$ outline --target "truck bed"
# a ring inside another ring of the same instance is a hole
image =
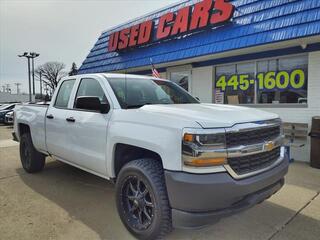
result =
[[[48,108],[48,104],[20,104],[15,107],[14,111],[14,115],[15,119],[19,119],[19,124],[25,124],[30,126],[33,130],[31,133],[32,135],[33,144],[39,148],[36,150],[43,152],[47,152],[45,135],[45,131],[46,113]],[[19,126],[17,126],[17,121],[14,121],[14,124],[15,132],[19,132]]]

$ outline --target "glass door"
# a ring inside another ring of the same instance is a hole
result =
[[[191,92],[191,71],[174,71],[170,72],[170,80],[174,82],[186,90],[186,91]]]

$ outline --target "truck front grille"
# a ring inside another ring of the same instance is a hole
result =
[[[242,131],[238,132],[227,132],[226,135],[226,144],[227,148],[239,146],[244,145],[248,145],[260,143],[272,140],[280,135],[280,126],[272,126],[274,127],[263,128],[251,130]]]
[[[228,163],[232,169],[237,175],[241,175],[259,170],[267,167],[273,164],[280,156],[280,151],[281,153],[280,147],[278,147],[270,151],[251,155],[240,157],[228,158]]]

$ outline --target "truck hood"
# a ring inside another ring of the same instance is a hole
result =
[[[179,104],[157,105],[146,105],[139,109],[141,112],[159,114],[164,115],[168,117],[180,118],[182,120],[186,120],[186,119],[197,122],[202,128],[230,127],[238,123],[252,122],[259,121],[268,120],[278,118],[278,115],[271,113],[252,108],[228,105],[216,104],[202,104]]]

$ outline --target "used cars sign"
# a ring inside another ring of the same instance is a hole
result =
[[[232,18],[235,8],[232,4],[225,0],[204,0],[192,6],[187,6],[180,9],[176,12],[170,12],[163,15],[159,18],[159,22],[155,29],[154,22],[150,20],[141,23],[124,29],[120,31],[114,32],[110,35],[108,48],[109,52],[121,50],[146,44],[151,42],[153,29],[155,30],[155,34],[154,41],[157,41],[198,30],[210,26],[218,25],[227,22]]]

